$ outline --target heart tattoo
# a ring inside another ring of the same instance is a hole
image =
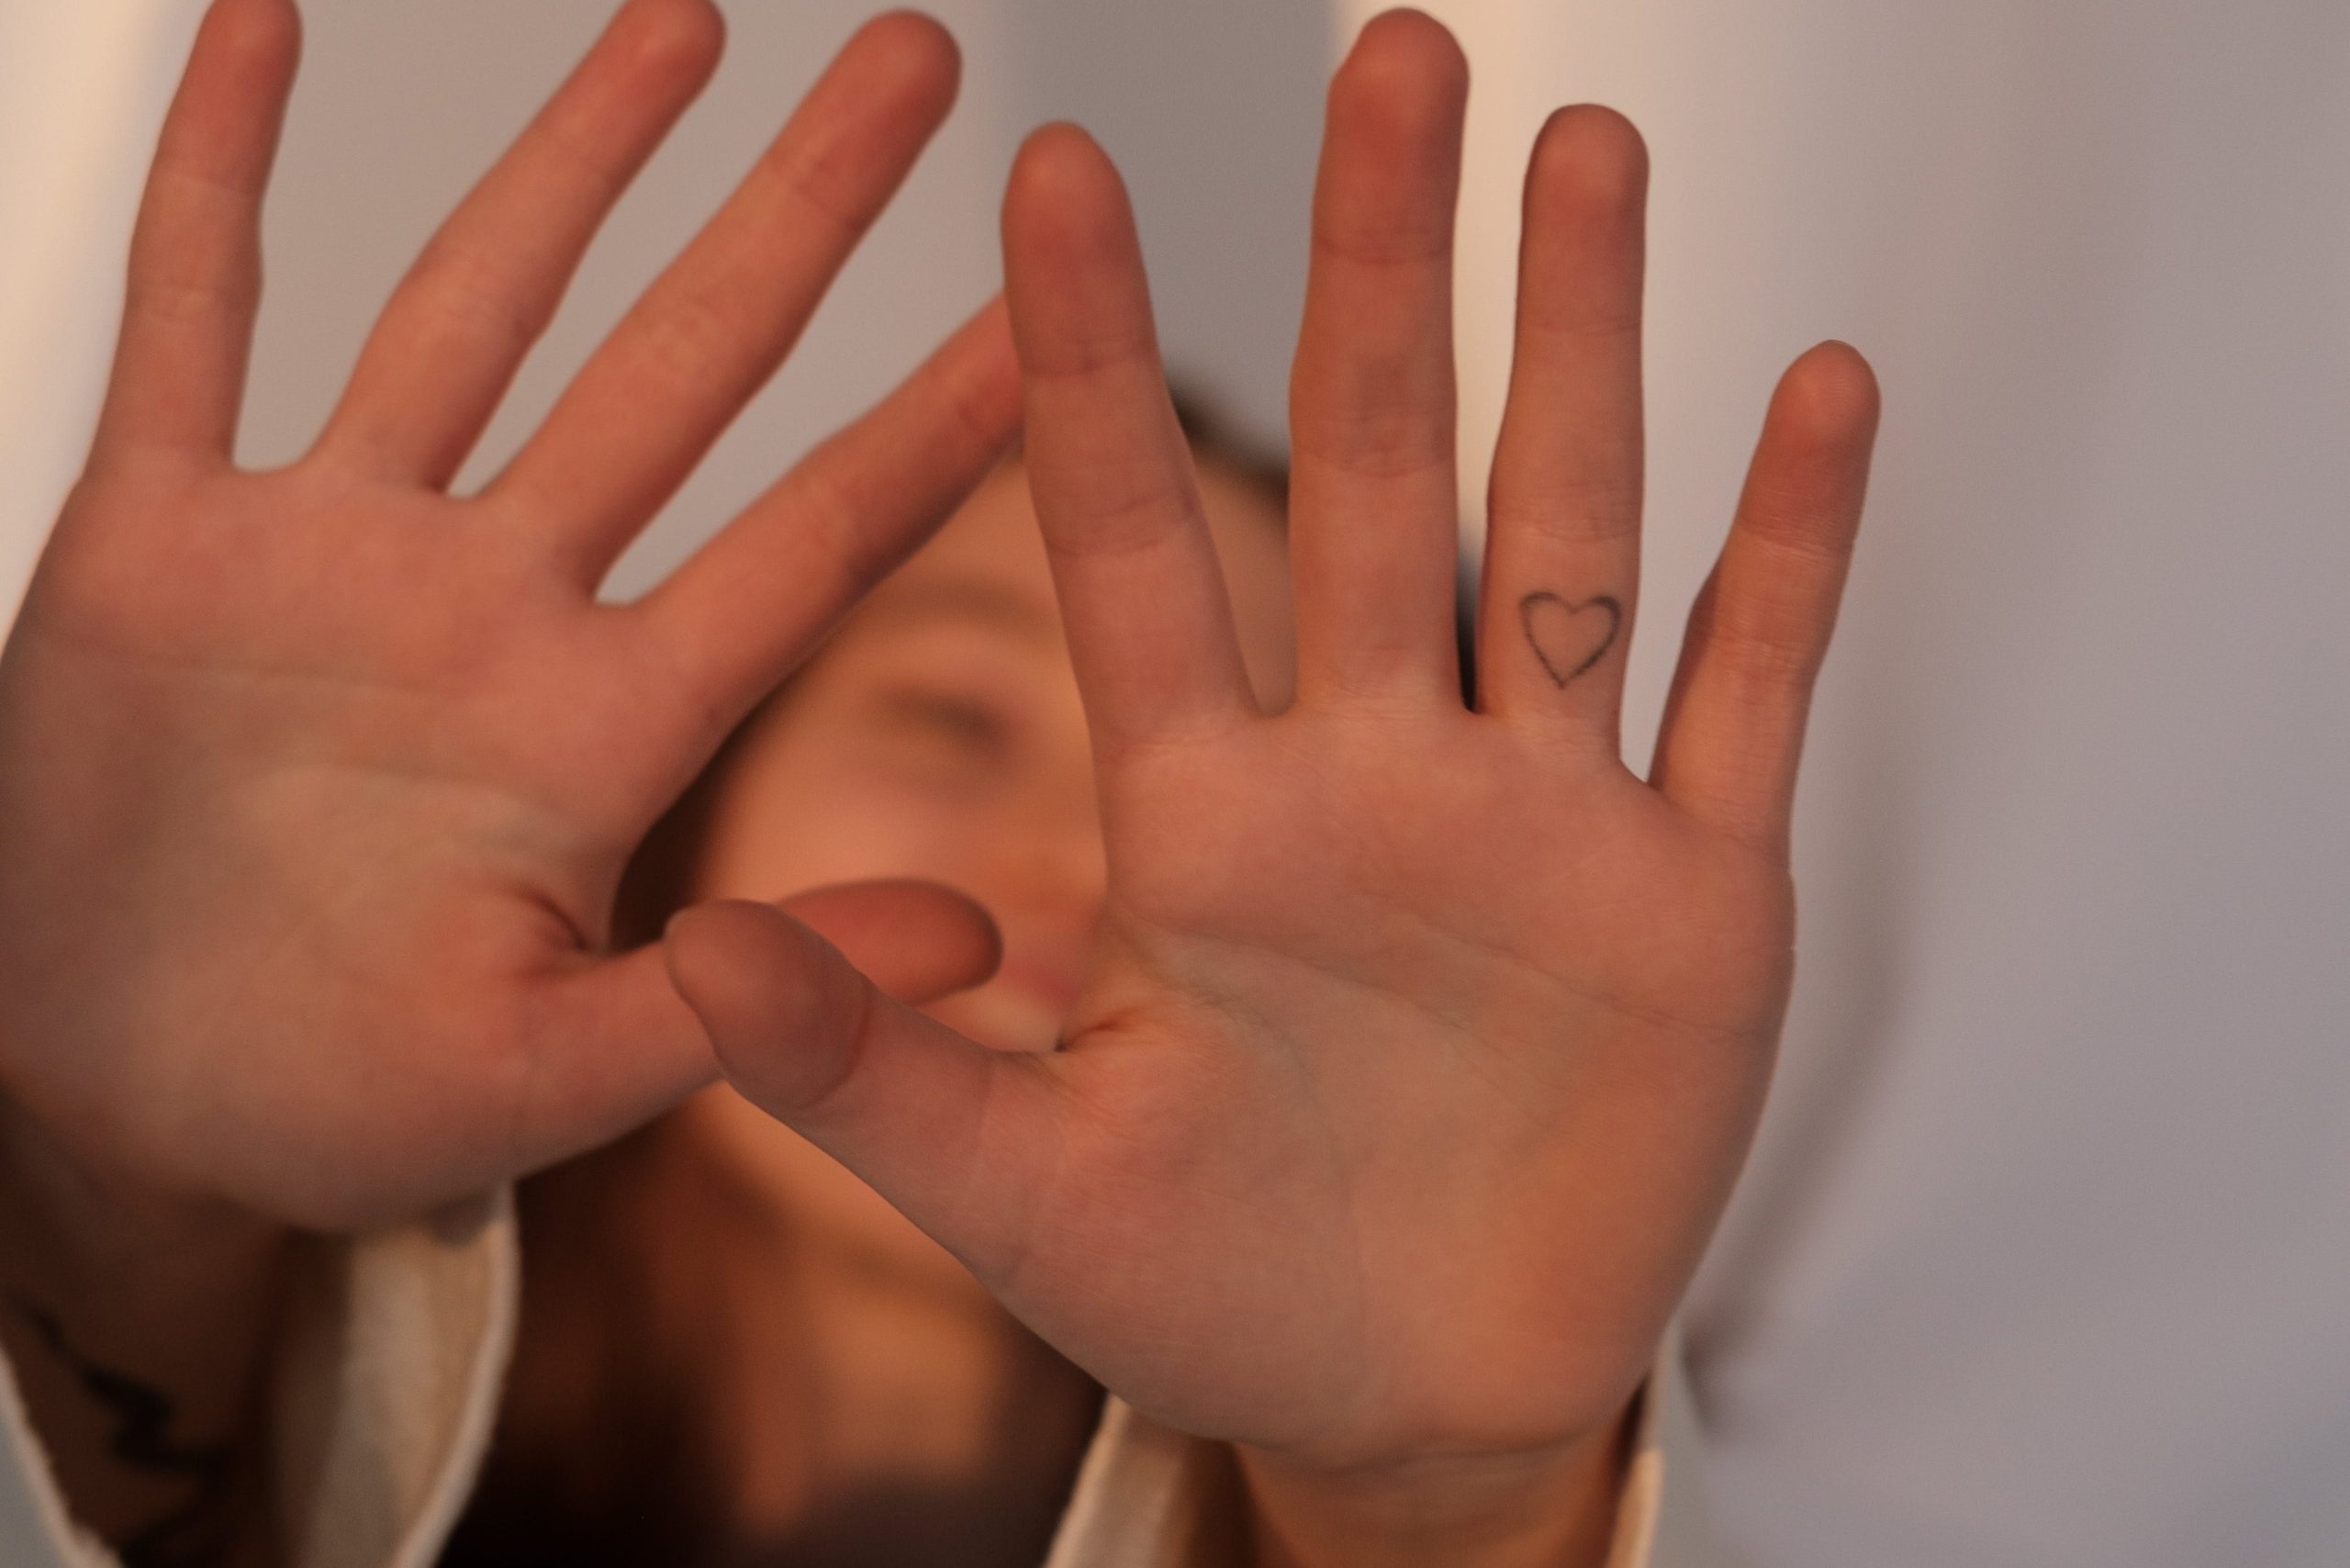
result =
[[[1528,594],[1520,602],[1520,617],[1528,644],[1548,678],[1561,690],[1596,665],[1614,645],[1622,625],[1622,607],[1615,597],[1603,595],[1572,602],[1548,590]]]

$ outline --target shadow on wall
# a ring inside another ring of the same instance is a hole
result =
[[[1136,0],[935,0],[928,6],[964,44],[965,84],[956,114],[839,283],[792,360],[616,571],[611,593],[639,592],[818,439],[876,398],[999,285],[996,213],[1009,158],[1028,128],[1051,118],[1081,119],[1125,166],[1141,215],[1170,364],[1221,401],[1249,435],[1278,437],[1304,266],[1307,198],[1330,42],[1326,7],[1312,1],[1195,0],[1179,7]],[[541,0],[406,0],[400,6],[319,6],[309,9],[306,60],[268,218],[270,282],[257,347],[243,456],[264,465],[296,456],[317,432],[375,312],[426,236],[583,50],[608,12],[600,2],[549,6]],[[479,483],[527,434],[603,332],[739,177],[834,50],[878,6],[867,0],[726,0],[730,47],[718,78],[620,206],[462,483]]]
[[[1167,356],[1177,376],[1206,392],[1255,441],[1279,442],[1285,432],[1287,369],[1299,321],[1308,248],[1308,210],[1326,76],[1338,53],[1330,6],[1316,0],[1031,0],[999,6],[1008,33],[1008,70],[1018,78],[1017,101],[1032,118],[1072,118],[1091,129],[1124,170],[1136,198]]]

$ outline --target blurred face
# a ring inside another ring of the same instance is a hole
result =
[[[931,1014],[985,1045],[1005,1050],[1048,1050],[1083,980],[1104,894],[1103,854],[1086,729],[1024,469],[1012,464],[995,474],[928,544],[871,595],[749,736],[714,803],[692,889],[697,897],[767,898],[824,884],[901,875],[944,882],[979,899],[998,921],[1005,942],[1002,969],[988,985],[934,1004]],[[1287,703],[1292,679],[1285,543],[1278,504],[1245,478],[1204,464],[1200,487],[1232,592],[1242,647],[1260,699],[1271,709]],[[891,1226],[922,1240],[838,1168],[729,1093],[696,1107],[716,1136],[804,1211],[870,1232],[878,1243]]]

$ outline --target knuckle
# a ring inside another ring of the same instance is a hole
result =
[[[485,339],[502,353],[520,353],[535,342],[546,326],[549,312],[511,282],[477,260],[457,252],[429,246],[406,290],[408,310],[453,330],[456,335]]]
[[[1582,475],[1564,477],[1540,489],[1524,490],[1516,485],[1496,485],[1490,510],[1492,524],[1544,544],[1569,545],[1617,543],[1639,535],[1644,507],[1644,487],[1638,476]]]
[[[645,322],[643,341],[647,356],[654,365],[684,382],[706,378],[715,367],[730,360],[745,335],[740,313],[729,309],[720,299],[702,290],[683,288],[672,291]]]
[[[1450,252],[1453,241],[1449,207],[1438,213],[1404,210],[1384,203],[1381,211],[1358,213],[1323,210],[1315,215],[1311,231],[1312,260],[1319,267],[1337,266],[1369,271],[1423,270],[1440,263]]]
[[[1453,458],[1451,402],[1399,392],[1358,398],[1346,409],[1323,414],[1304,409],[1292,418],[1292,444],[1301,462],[1316,462],[1370,479],[1384,482],[1424,476],[1448,466]],[[1374,386],[1386,379],[1372,374],[1365,380]]]

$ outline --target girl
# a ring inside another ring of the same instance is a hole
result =
[[[524,1307],[514,1370],[484,1487],[444,1562],[455,1564],[764,1562],[1032,1567],[1042,1560],[1098,1412],[1099,1390],[1006,1315],[960,1264],[831,1159],[722,1086],[627,1140],[523,1183]],[[888,877],[930,878],[974,895],[995,917],[1004,951],[994,979],[931,1005],[929,1014],[998,1051],[1050,1051],[1083,980],[1106,885],[1088,739],[1023,465],[1001,468],[733,738],[648,839],[622,886],[621,929],[653,941],[674,911],[708,899]],[[1195,406],[1183,414],[1257,694],[1273,708],[1286,703],[1291,678],[1282,473],[1221,436]]]
[[[0,1335],[50,1465],[22,1458],[20,1527],[66,1554],[65,1507],[145,1561],[234,1548],[410,1563],[446,1529],[495,1368],[501,1184],[608,1143],[723,1074],[744,1097],[864,1180],[1052,1349],[1111,1391],[1102,1473],[1169,1433],[1224,1455],[1250,1550],[1269,1564],[1596,1562],[1614,1537],[1626,1416],[1738,1168],[1765,1084],[1792,969],[1785,835],[1803,720],[1849,560],[1876,407],[1866,366],[1839,345],[1806,354],[1774,397],[1729,543],[1694,617],[1651,777],[1624,768],[1616,733],[1638,559],[1642,150],[1617,116],[1567,109],[1546,126],[1529,165],[1517,361],[1494,476],[1472,711],[1456,656],[1449,247],[1466,70],[1443,29],[1409,12],[1371,25],[1332,85],[1292,409],[1293,700],[1258,688],[1158,358],[1130,212],[1102,154],[1071,127],[1039,131],[1015,164],[1004,210],[1007,296],[637,603],[596,601],[610,564],[782,354],[952,95],[954,53],[934,25],[896,15],[863,28],[725,207],[622,322],[496,480],[463,498],[447,487],[599,218],[715,59],[714,16],[700,0],[630,0],[604,41],[439,235],[396,295],[311,455],[257,475],[229,458],[258,274],[258,205],[296,49],[285,0],[215,0],[162,138],[135,240],[121,347],[95,444],[0,660]],[[1067,1009],[1051,1051],[995,1050],[910,1005],[978,985],[997,965],[996,931],[967,896],[903,879],[691,906],[650,946],[615,941],[621,869],[731,731],[992,465],[1016,419],[1089,743],[1106,879],[1089,961],[1073,991],[1050,951],[1015,952],[1001,999]],[[344,1238],[342,1332],[386,1353],[279,1361],[322,1326],[293,1284],[319,1237]],[[290,1377],[274,1450],[262,1393],[274,1363]],[[1146,1545],[1158,1558],[1208,1538],[1172,1524]]]

